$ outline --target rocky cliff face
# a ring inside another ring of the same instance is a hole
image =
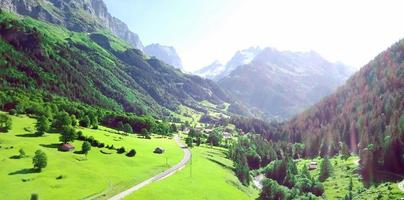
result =
[[[135,48],[139,49],[143,49],[143,45],[138,36],[138,35],[129,30],[128,26],[124,22],[110,15],[105,4],[102,0],[0,0],[0,8],[5,11],[10,11],[25,16],[29,16],[38,19],[47,21],[55,24],[62,25],[73,31],[84,32],[92,32],[100,28],[106,28],[116,35],[130,44]]]
[[[144,48],[144,52],[149,55],[152,56],[156,57],[157,59],[161,60],[170,65],[178,69],[183,69],[182,62],[176,51],[173,47],[169,46],[166,46],[158,44],[152,44],[150,45],[149,45]]]

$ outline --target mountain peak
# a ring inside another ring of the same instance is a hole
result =
[[[156,43],[154,43],[147,46],[143,49],[145,53],[151,56],[153,56],[176,68],[181,69],[183,68],[182,63],[182,62],[176,51],[174,47],[170,46],[163,45]]]

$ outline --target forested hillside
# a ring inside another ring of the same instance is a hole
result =
[[[372,179],[377,170],[382,170],[404,174],[404,104],[404,40],[401,40],[379,55],[352,77],[335,93],[326,98],[312,108],[301,114],[286,124],[286,128],[290,135],[291,142],[302,142],[306,144],[305,152],[306,156],[327,155],[336,155],[342,146],[348,146],[352,152],[359,153],[362,172],[365,179]]]
[[[24,18],[1,12],[0,19],[1,71],[0,75],[2,87],[11,87],[46,90],[52,93],[72,99],[114,110],[132,112],[139,114],[147,114],[158,116],[168,115],[169,110],[175,111],[180,104],[202,111],[199,101],[206,100],[216,104],[230,101],[229,97],[211,81],[202,79],[195,76],[187,75],[156,59],[146,57],[140,50],[130,49],[126,43],[104,30],[91,33],[72,32],[62,27],[53,25],[30,18]]]

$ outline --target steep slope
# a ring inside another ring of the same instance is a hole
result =
[[[298,113],[318,101],[323,97],[329,94],[346,80],[350,73],[347,67],[343,65],[330,63],[315,52],[300,53],[287,51],[283,52],[270,48],[266,48],[254,58],[252,62],[246,65],[240,66],[229,75],[218,81],[219,85],[226,89],[232,94],[246,104],[260,109],[270,118],[286,119]]]
[[[221,64],[219,61],[215,61],[211,64],[200,69],[194,72],[196,74],[202,77],[207,78],[214,80],[218,80],[228,75],[238,67],[238,66],[250,63],[255,57],[257,55],[261,52],[262,49],[258,47],[253,47],[246,49],[236,52],[234,56],[226,63],[226,65]]]
[[[324,99],[310,109],[299,115],[287,123],[287,128],[291,134],[290,139],[294,142],[304,142],[306,146],[306,155],[313,156],[319,154],[328,155],[335,155],[342,145],[346,145],[354,152],[358,152],[361,158],[362,173],[365,179],[371,179],[375,174],[375,170],[381,170],[404,174],[404,68],[404,38],[379,55],[348,80],[346,84],[338,89],[338,91]]]
[[[151,44],[143,48],[143,50],[147,55],[156,57],[158,59],[178,69],[183,69],[182,62],[176,51],[173,47],[169,46],[166,46],[158,44]]]
[[[72,32],[60,26],[53,25],[29,18],[22,18],[6,13],[0,13],[0,20],[0,81],[2,87],[16,87],[26,89],[38,89],[46,91],[90,104],[96,105],[110,109],[160,116],[165,116],[169,114],[168,109],[175,111],[179,105],[184,105],[201,111],[205,111],[199,102],[205,100],[218,104],[230,101],[229,97],[213,82],[196,76],[187,75],[173,68],[154,58],[147,58],[140,50],[132,49],[126,49],[125,43],[107,32],[87,33]]]
[[[105,4],[102,0],[0,0],[0,7],[2,10],[17,13],[24,16],[29,16],[33,18],[42,20],[59,25],[62,25],[72,31],[79,32],[93,32],[102,29],[107,29],[117,36],[126,41],[133,47],[141,50],[143,46],[137,34],[133,33],[124,22],[110,15]]]

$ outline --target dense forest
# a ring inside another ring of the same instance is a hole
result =
[[[365,66],[334,94],[326,98],[312,108],[287,123],[286,128],[290,134],[290,142],[302,142],[306,144],[306,155],[311,156],[320,155],[335,155],[342,146],[347,145],[351,151],[360,155],[360,162],[364,177],[372,180],[377,170],[384,170],[396,173],[404,174],[404,115],[403,111],[404,107],[404,41],[403,39],[379,55],[375,59]]]
[[[266,166],[269,162],[282,159],[307,157],[312,158],[317,156],[326,157],[339,155],[348,156],[352,153],[360,156],[360,171],[365,182],[370,183],[378,181],[377,173],[381,171],[400,175],[404,175],[404,115],[402,111],[404,107],[403,95],[404,91],[404,39],[379,55],[375,59],[365,66],[334,94],[326,98],[308,110],[288,122],[280,123],[270,123],[257,119],[234,117],[229,120],[245,133],[256,133],[266,138],[270,142],[263,142],[250,136],[248,140],[241,140],[230,152],[230,156],[241,169],[248,170]],[[246,182],[245,176],[239,176],[242,181]],[[245,150],[239,152],[240,148]]]

